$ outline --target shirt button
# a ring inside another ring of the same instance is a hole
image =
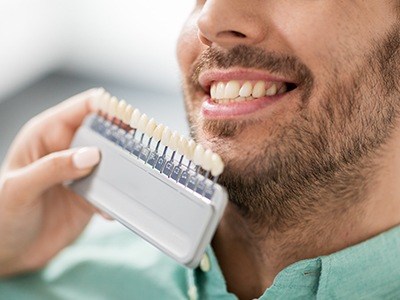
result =
[[[211,266],[209,257],[207,253],[205,253],[202,258],[200,264],[200,268],[203,272],[207,272],[210,271]]]
[[[188,291],[188,295],[190,300],[197,300],[198,298],[197,294],[197,290],[196,286],[190,286],[189,290]]]

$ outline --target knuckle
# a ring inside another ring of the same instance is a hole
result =
[[[54,172],[60,173],[65,171],[68,166],[68,164],[66,164],[66,158],[56,153],[52,153],[47,156],[48,163],[48,167],[49,171]]]

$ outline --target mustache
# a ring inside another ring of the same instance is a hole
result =
[[[311,70],[296,57],[283,54],[279,54],[275,52],[267,52],[263,49],[256,47],[252,47],[245,45],[238,45],[228,50],[224,50],[211,47],[207,48],[199,57],[193,66],[190,78],[192,83],[198,87],[200,87],[199,82],[199,76],[203,71],[215,68],[220,69],[228,69],[234,67],[251,68],[261,70],[288,78],[295,81],[295,82],[298,87],[304,85],[308,87],[312,87],[314,80]]]

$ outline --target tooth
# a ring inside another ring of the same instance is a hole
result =
[[[169,140],[169,145],[168,145],[171,150],[176,151],[177,151],[179,143],[180,137],[179,133],[176,131],[174,131],[171,135],[170,142]]]
[[[151,118],[148,122],[145,128],[145,133],[150,137],[152,137],[154,133],[155,129],[157,125],[155,120],[153,119],[155,118]]]
[[[131,119],[129,124],[131,128],[137,128],[138,126],[139,119],[141,115],[140,111],[138,109],[134,109],[133,113],[132,114]]]
[[[246,99],[242,97],[239,97],[235,99],[235,102],[241,102],[246,100]]]
[[[153,137],[156,141],[160,141],[162,137],[163,132],[165,128],[166,127],[162,124],[158,124],[153,133]]]
[[[200,166],[202,165],[204,156],[205,150],[201,144],[197,144],[197,145],[194,150],[193,161],[196,165]]]
[[[106,113],[107,113],[108,102],[108,98],[104,97],[101,98],[100,109],[101,113],[105,114]]]
[[[149,118],[148,117],[144,112],[140,117],[138,122],[137,129],[143,133],[144,133],[147,125],[149,121]]]
[[[212,156],[213,152],[209,149],[207,149],[204,154],[203,163],[202,168],[207,171],[210,171],[212,166]]]
[[[103,97],[102,97],[105,92],[105,90],[101,88],[96,93],[91,99],[91,104],[94,111],[99,111],[101,107]]]
[[[171,129],[170,131],[169,127],[165,126],[165,127],[162,134],[161,142],[163,145],[168,146],[169,144],[169,143],[171,136]]]
[[[104,107],[105,98],[104,97],[100,97],[99,102],[99,111],[102,113],[104,113],[103,107]]]
[[[104,88],[100,88],[95,91],[94,92],[90,98],[90,102],[91,106],[92,107],[94,111],[99,111],[100,109],[103,97],[103,96],[105,92]]]
[[[110,100],[108,108],[108,113],[112,119],[113,118],[116,117],[118,103],[118,99],[116,97],[112,97]]]
[[[266,95],[268,96],[272,96],[276,95],[277,91],[277,87],[276,84],[274,84],[266,91]]]
[[[127,124],[128,125],[131,119],[132,113],[133,113],[133,109],[132,105],[128,104],[125,109],[123,116],[123,123]]]
[[[227,99],[233,99],[239,96],[240,85],[238,81],[229,81],[226,85],[225,89],[224,98]]]
[[[244,83],[239,92],[239,96],[243,98],[249,97],[252,93],[253,90],[252,85],[251,83],[247,81],[247,82]]]
[[[221,158],[218,154],[214,153],[213,152],[211,159],[212,162],[211,171],[212,176],[218,176],[223,172],[224,166],[224,165]]]
[[[287,92],[287,85],[284,83],[282,87],[279,89],[278,94],[282,94],[286,92]]]
[[[215,83],[213,84],[212,85],[210,91],[210,95],[212,99],[215,99],[216,95],[216,93],[217,87]]]
[[[108,108],[111,97],[109,93],[107,91],[104,95],[103,93],[101,104],[101,105],[100,109],[102,113],[107,114],[108,114]]]
[[[187,152],[188,142],[186,138],[182,136],[181,136],[179,140],[178,151],[179,154],[181,155],[185,155]]]
[[[258,81],[255,85],[253,89],[252,94],[253,98],[260,98],[265,96],[266,90],[265,92],[266,85],[264,81]]]
[[[100,106],[101,101],[101,97],[96,98],[98,97],[94,98],[91,98],[91,105],[94,111],[98,111]]]
[[[217,99],[222,99],[224,98],[225,90],[225,84],[221,82],[219,82],[217,86],[215,97]]]
[[[125,100],[121,100],[118,104],[117,109],[117,113],[116,115],[118,119],[122,121],[127,104]]]
[[[187,151],[186,155],[189,160],[193,160],[194,152],[194,150],[196,146],[196,142],[192,139],[188,141]]]

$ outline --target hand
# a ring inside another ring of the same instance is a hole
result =
[[[94,148],[68,149],[74,134],[86,115],[93,110],[93,101],[102,95],[103,89],[93,89],[77,95],[46,111],[29,121],[19,133],[10,148],[0,173],[0,276],[8,276],[41,268],[62,249],[75,240],[85,227],[95,211],[94,207],[90,205],[83,199],[63,185],[63,181],[75,179],[88,175],[100,159],[99,149]]]

